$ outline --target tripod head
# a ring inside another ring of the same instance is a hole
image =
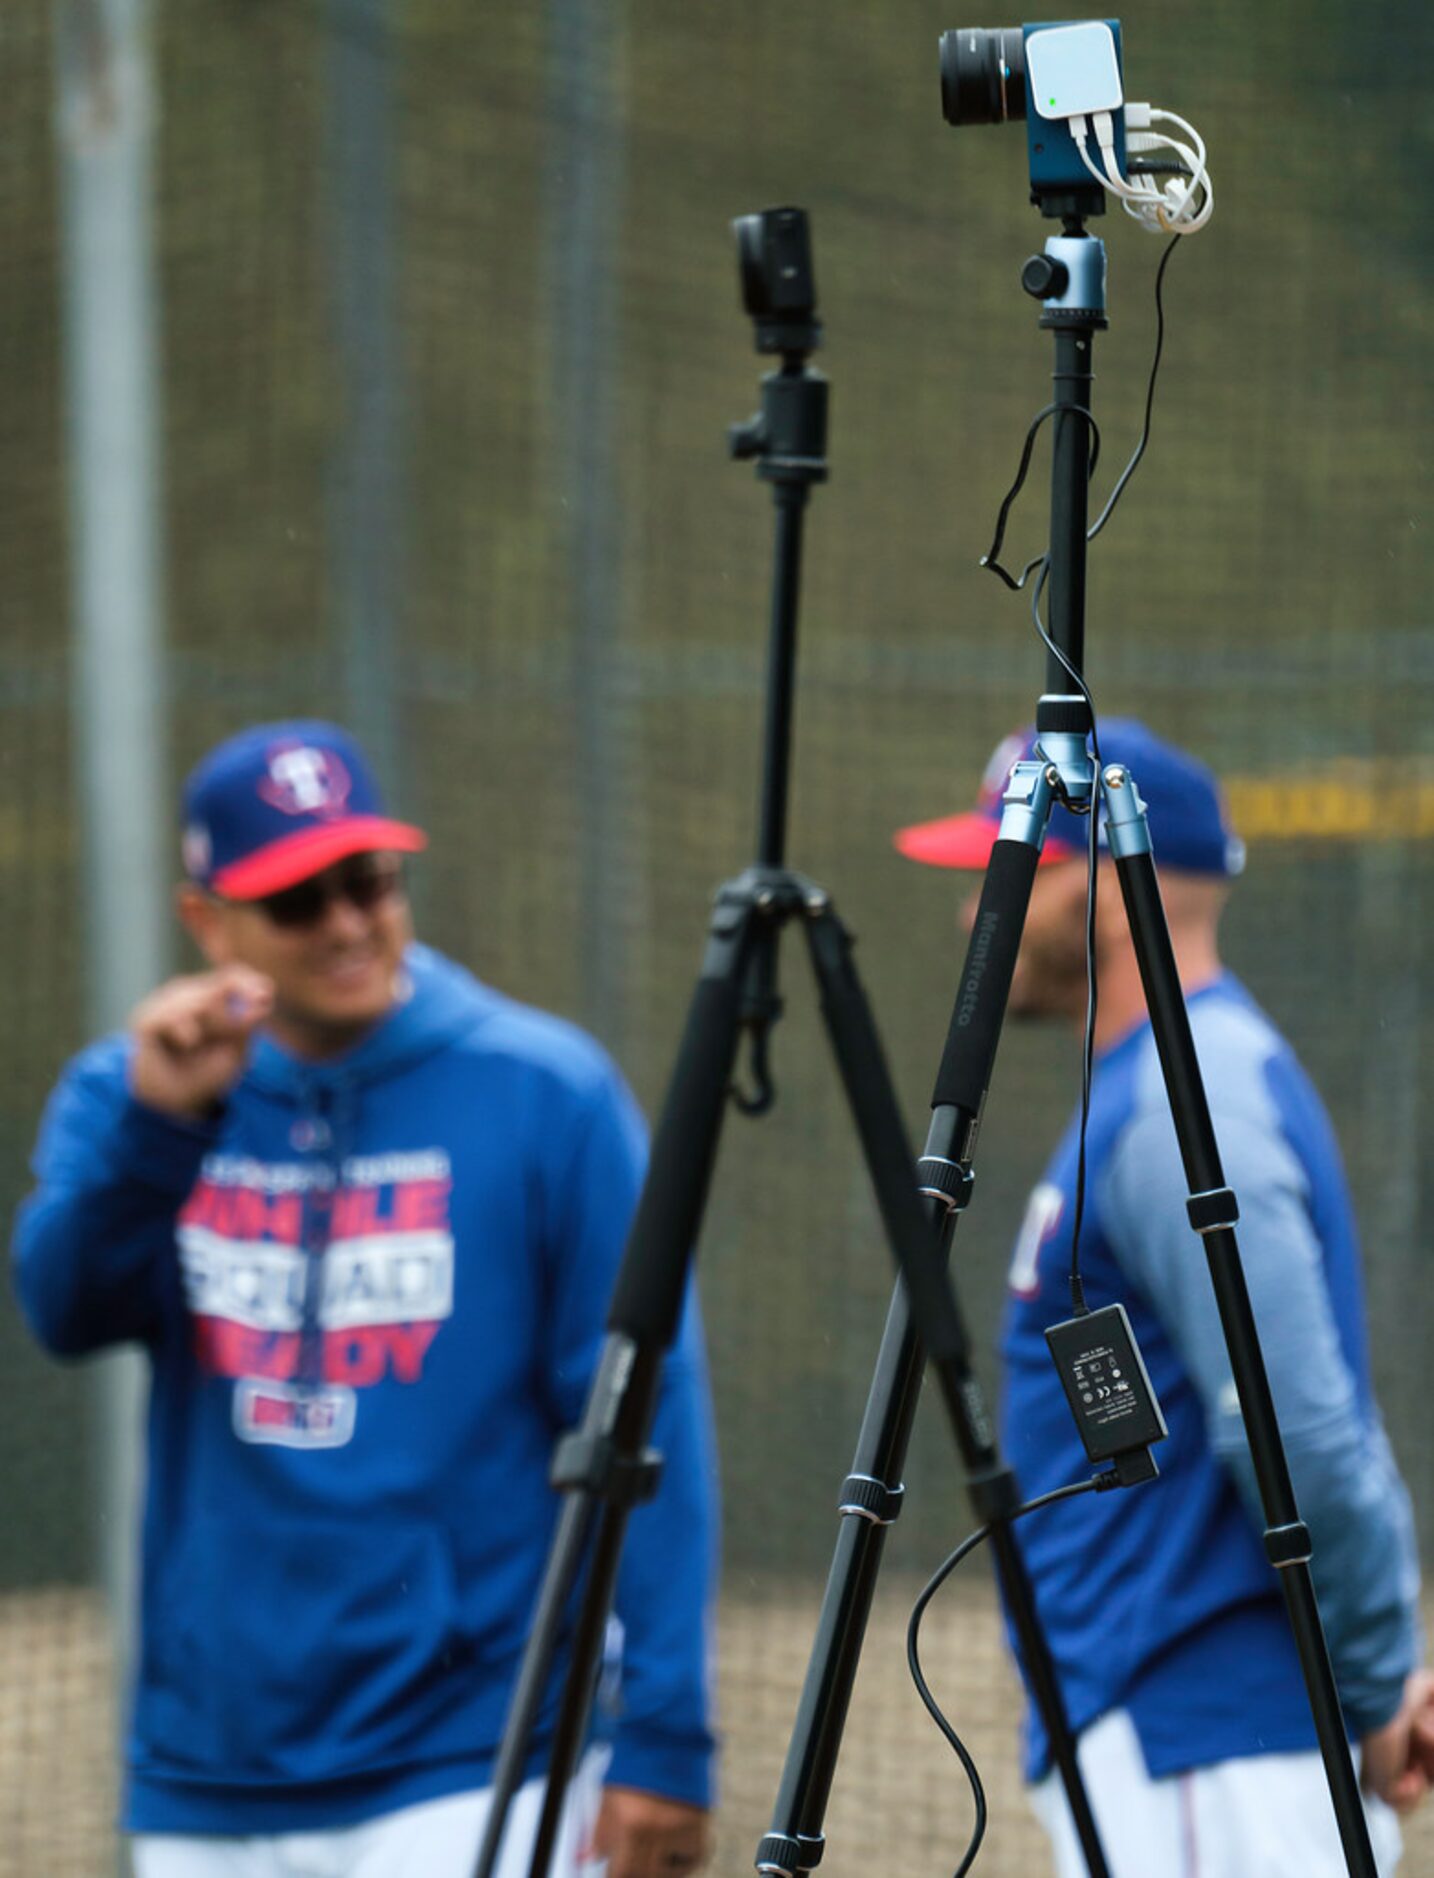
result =
[[[775,483],[802,486],[825,480],[827,381],[806,362],[820,343],[822,328],[815,311],[815,291],[808,219],[802,208],[781,207],[739,217],[734,222],[744,307],[754,321],[757,352],[782,355],[781,369],[763,377],[763,409],[751,419],[729,427],[729,449],[735,459],[757,459],[758,476]]]
[[[1030,296],[1044,303],[1040,324],[1047,329],[1076,326],[1098,329],[1106,327],[1106,253],[1103,241],[1086,234],[1080,218],[1067,218],[1062,235],[1047,237],[1043,252],[1027,260],[1021,269],[1020,284]]]

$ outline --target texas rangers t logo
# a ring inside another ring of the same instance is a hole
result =
[[[260,796],[272,806],[288,814],[336,814],[342,811],[350,794],[351,782],[347,769],[334,754],[310,746],[294,745],[271,750],[268,760],[268,776],[258,784]]]

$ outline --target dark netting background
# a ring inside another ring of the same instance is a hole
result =
[[[663,1093],[716,884],[753,858],[772,519],[768,490],[725,454],[724,427],[755,409],[760,365],[738,302],[730,217],[783,200],[811,210],[832,398],[831,480],[810,506],[789,856],[838,896],[918,1140],[955,982],[957,881],[898,860],[890,831],[965,803],[996,738],[1028,717],[1045,669],[1025,607],[976,566],[1030,417],[1048,396],[1049,344],[1016,276],[1048,231],[1027,204],[1021,132],[946,129],[937,105],[936,35],[962,20],[934,5],[551,0],[546,9],[437,0],[172,0],[156,5],[169,718],[174,773],[244,720],[302,710],[346,716],[368,737],[402,806],[434,836],[414,883],[426,935],[508,990],[586,1021],[617,1051],[651,1112]],[[1225,773],[1253,856],[1228,918],[1228,953],[1300,1048],[1337,1116],[1367,1239],[1376,1369],[1393,1437],[1430,1534],[1434,1495],[1426,1379],[1434,1306],[1428,1272],[1434,645],[1429,632],[1430,226],[1429,8],[1403,0],[1369,12],[1335,0],[1136,0],[1124,13],[1129,89],[1190,117],[1209,141],[1218,212],[1168,271],[1169,337],[1150,454],[1091,558],[1087,671],[1105,711],[1139,712]],[[773,1115],[728,1123],[700,1258],[727,1484],[723,1704],[728,1750],[718,1869],[746,1871],[769,1814],[892,1277],[792,934]],[[0,938],[5,960],[0,1182],[14,1204],[43,1094],[83,1031],[80,841],[71,778],[52,49],[42,0],[8,0],[0,27],[7,118],[0,136],[0,705]],[[0,1873],[103,1872],[112,1792],[107,1635],[92,1588],[94,1482],[83,1377],[39,1359],[8,1306],[0,1321]],[[828,1821],[834,1873],[885,1860],[949,1869],[970,1819],[964,1783],[906,1685],[898,1635],[913,1587],[969,1522],[945,1425],[925,1405]],[[1017,1031],[1004,1044],[956,1271],[983,1352],[990,1345],[1014,1222],[1077,1085],[1072,1039]],[[985,1871],[1041,1868],[1014,1784],[1013,1701],[979,1561],[931,1621],[933,1676],[994,1789]],[[1153,337],[1154,239],[1109,216],[1111,330],[1096,347],[1104,488],[1137,434]],[[1013,551],[1042,545],[1046,459],[1040,457]]]

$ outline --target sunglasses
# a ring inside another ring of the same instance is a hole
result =
[[[292,930],[318,924],[334,900],[344,900],[359,911],[373,911],[401,889],[402,866],[396,859],[363,853],[283,890],[248,901],[276,926]]]

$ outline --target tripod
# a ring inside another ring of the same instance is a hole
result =
[[[1059,799],[1107,815],[1106,825],[1189,1192],[1186,1212],[1202,1239],[1263,1506],[1267,1557],[1276,1569],[1293,1632],[1346,1861],[1352,1878],[1376,1878],[1373,1856],[1310,1572],[1311,1536],[1299,1516],[1235,1236],[1238,1204],[1224,1177],[1153,862],[1144,806],[1131,773],[1116,765],[1097,775],[1085,745],[1093,720],[1082,673],[1093,333],[1104,327],[1105,252],[1073,207],[1064,214],[1064,227],[1023,270],[1022,285],[1046,305],[1040,323],[1054,334],[1056,351],[1050,547],[1043,572],[1050,592],[1047,687],[1037,710],[1038,759],[1016,764],[983,886],[935,1094],[927,1158],[955,1163],[949,1186],[969,1181],[970,1156],[987,1092],[1038,861],[1052,807]]]
[[[851,959],[852,942],[824,888],[786,867],[784,858],[803,519],[811,486],[825,479],[827,382],[806,363],[818,340],[804,215],[799,210],[778,210],[738,223],[747,305],[757,320],[758,350],[782,354],[781,368],[763,377],[761,414],[732,432],[733,455],[756,459],[757,475],[772,486],[776,523],[758,861],[718,890],[702,966],[654,1140],[651,1163],[610,1308],[607,1336],[579,1429],[556,1449],[551,1479],[566,1494],[502,1741],[475,1878],[491,1878],[512,1798],[523,1775],[565,1619],[584,1557],[590,1558],[548,1761],[547,1793],[530,1866],[534,1878],[547,1872],[565,1795],[586,1730],[628,1513],[656,1484],[661,1460],[647,1448],[663,1355],[676,1332],[741,1036],[750,1036],[754,1092],[738,1101],[753,1113],[771,1104],[766,1042],[782,1006],[776,990],[779,935],[795,919],[804,929],[825,1025],[884,1225],[962,1447],[979,1459],[989,1441],[989,1423],[976,1413],[966,1334],[947,1282],[872,1014]],[[900,1462],[882,1436],[863,1477],[848,1480],[847,1493],[868,1516],[858,1522],[866,1553],[874,1553],[900,1490],[890,1483]],[[919,1383],[919,1346],[909,1325],[901,1333],[906,1386],[904,1442]],[[980,1493],[988,1516],[1019,1499],[1010,1476],[994,1466]],[[797,1864],[814,1865],[821,1846],[805,1829],[810,1814],[804,1801],[792,1841]],[[1052,1670],[1047,1724],[1065,1739],[1074,1786],[1080,1781]],[[821,1789],[829,1784],[855,1653],[840,1701],[821,1724],[832,1749]],[[1029,1607],[1030,1648],[1049,1660]],[[1011,1549],[1012,1579],[1022,1577]]]

